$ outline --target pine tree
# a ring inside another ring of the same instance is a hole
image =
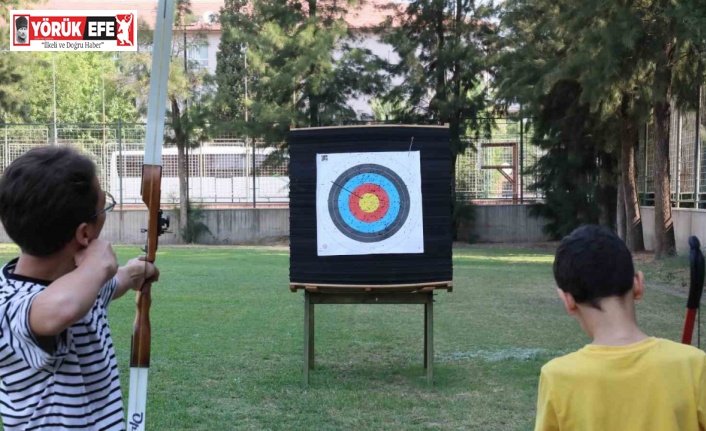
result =
[[[389,7],[399,11],[385,23],[381,31],[383,41],[392,45],[400,59],[397,64],[388,64],[387,68],[392,75],[400,78],[401,83],[393,88],[382,100],[397,107],[392,116],[399,122],[448,124],[451,142],[451,176],[456,179],[456,164],[458,156],[472,146],[472,141],[489,134],[492,124],[487,115],[490,106],[487,77],[490,73],[489,57],[492,52],[496,29],[490,20],[496,10],[480,2],[460,0],[446,2],[438,0],[412,0],[401,10],[396,2]],[[454,206],[456,204],[455,181],[452,190]]]
[[[337,124],[358,119],[348,103],[352,96],[374,93],[382,88],[384,81],[377,73],[377,58],[368,50],[354,46],[355,35],[349,30],[345,18],[348,12],[343,3],[312,0],[305,2],[284,2],[276,0],[257,0],[250,2],[227,0],[220,17],[224,35],[221,42],[216,78],[218,84],[217,111],[224,118],[237,118],[233,125],[246,135],[262,137],[269,143],[283,143],[288,128]],[[247,101],[245,91],[246,81],[248,86]],[[245,122],[246,109],[249,121]]]

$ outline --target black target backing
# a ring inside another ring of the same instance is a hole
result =
[[[452,280],[451,160],[448,128],[435,126],[347,126],[342,127],[297,129],[291,131],[289,139],[290,171],[290,282],[317,284],[345,284],[354,285],[419,283]],[[421,186],[424,240],[424,253],[317,256],[316,191],[317,185],[316,154],[409,151],[420,151]]]

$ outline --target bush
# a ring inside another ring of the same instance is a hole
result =
[[[469,223],[475,219],[475,212],[474,205],[466,201],[457,199],[454,204],[452,216],[453,226],[453,241],[459,241],[459,231],[462,223],[466,222]],[[470,242],[470,238],[465,238],[465,240]]]

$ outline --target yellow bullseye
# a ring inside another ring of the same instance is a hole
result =
[[[359,205],[362,210],[367,213],[371,213],[375,211],[379,208],[380,204],[379,198],[375,194],[371,193],[366,193],[360,198]]]

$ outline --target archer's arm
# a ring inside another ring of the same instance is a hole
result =
[[[117,287],[112,299],[117,299],[123,295],[129,290],[140,290],[145,283],[151,283],[157,281],[159,276],[159,271],[153,263],[147,262],[138,257],[127,262],[125,266],[118,268],[116,276],[117,280]]]
[[[57,335],[86,315],[94,304],[102,286],[112,278],[117,269],[117,260],[109,242],[98,239],[94,239],[77,259],[77,265],[76,269],[54,281],[35,297],[29,311],[29,323],[32,333],[38,337]]]

